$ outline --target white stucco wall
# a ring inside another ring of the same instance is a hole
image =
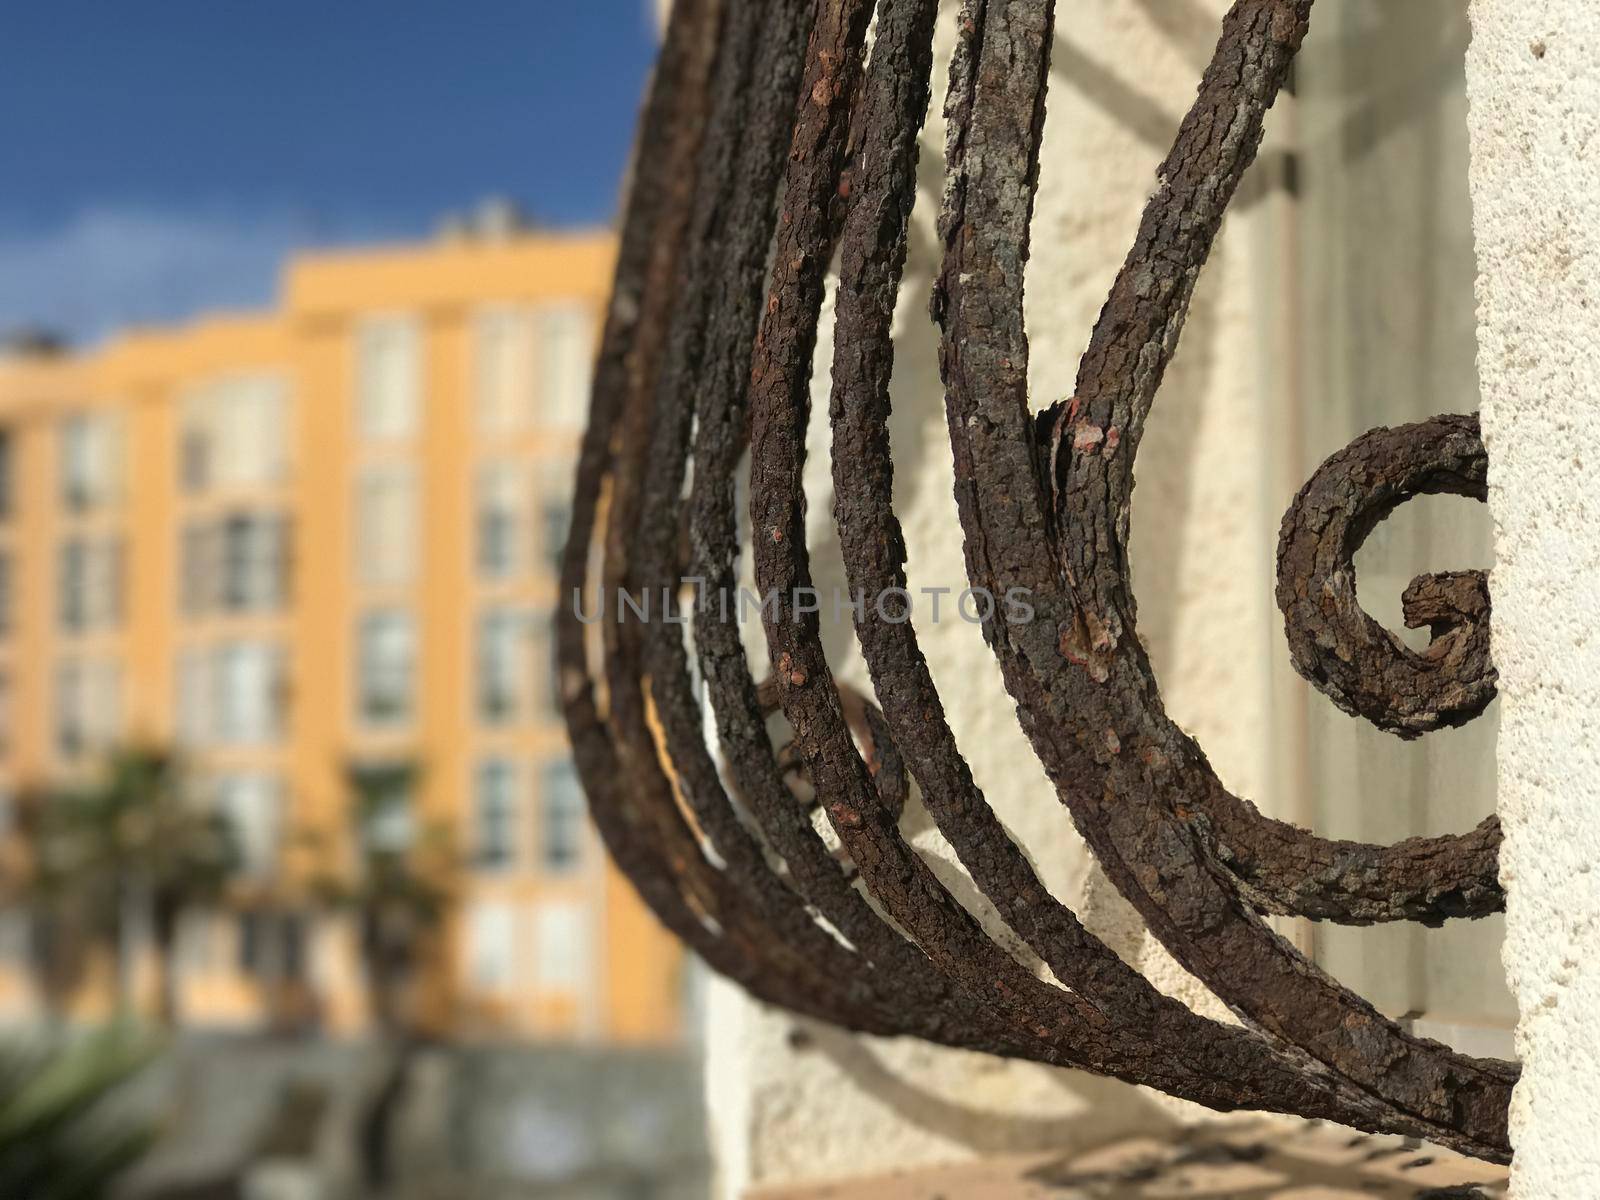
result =
[[[1472,0],[1473,43],[1468,58],[1472,184],[1479,265],[1479,364],[1496,541],[1494,644],[1503,708],[1499,755],[1499,808],[1507,831],[1501,871],[1509,893],[1504,963],[1521,1012],[1517,1041],[1525,1072],[1512,1106],[1513,1194],[1520,1200],[1566,1200],[1600,1193],[1600,869],[1600,506],[1600,9],[1590,0]]]
[[[1280,509],[1300,478],[1269,486],[1276,381],[1263,371],[1281,299],[1263,293],[1262,249],[1273,204],[1240,200],[1197,295],[1193,317],[1141,454],[1135,537],[1141,624],[1157,660],[1170,710],[1200,738],[1224,778],[1254,798],[1275,794],[1272,741],[1261,736],[1273,706],[1271,645],[1281,639],[1271,605],[1271,559]],[[1006,1152],[1084,1148],[1171,1122],[1179,1110],[1172,1102],[1114,1082],[905,1042],[851,1038],[754,1005],[719,981],[707,999],[708,1092],[722,1195],[735,1198],[751,1185],[821,1179]],[[1071,392],[1078,359],[1215,39],[1225,0],[1081,0],[1058,26],[1028,291],[1035,404],[1041,407]],[[1162,985],[1203,1003],[1202,991],[1151,944],[1130,909],[1098,877],[1016,722],[993,657],[975,627],[957,620],[928,625],[919,606],[919,634],[941,693],[961,697],[948,714],[980,785],[1054,891]],[[893,426],[898,510],[906,527],[911,587],[963,587],[965,576],[928,293],[938,263],[934,224],[942,182],[944,61],[953,45],[954,2],[945,5],[932,121],[925,135],[921,190],[900,309]],[[807,490],[818,587],[843,582],[831,523],[825,369],[816,382]],[[907,827],[959,894],[981,910],[938,832],[913,815]],[[830,657],[842,678],[867,683],[848,626],[830,631]],[[819,363],[831,354],[826,319]]]

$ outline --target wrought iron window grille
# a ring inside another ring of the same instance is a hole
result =
[[[1267,926],[1274,913],[1349,924],[1470,918],[1501,910],[1497,825],[1386,846],[1330,841],[1263,815],[1222,786],[1199,746],[1168,718],[1137,630],[1127,554],[1134,459],[1202,266],[1306,31],[1312,0],[1237,0],[1080,364],[1074,396],[1035,415],[1029,407],[1022,297],[1053,21],[1052,0],[964,0],[950,76],[942,270],[932,297],[970,587],[998,596],[1026,588],[1035,619],[983,626],[1033,748],[1103,869],[1173,956],[1230,1006],[1240,1024],[1216,1023],[1159,992],[1050,895],[984,800],[956,743],[910,621],[887,620],[874,604],[853,613],[875,698],[836,687],[811,614],[791,600],[810,583],[801,486],[811,375],[826,270],[839,263],[830,402],[836,522],[850,587],[874,596],[906,584],[889,449],[890,330],[915,194],[917,138],[928,108],[936,0],[879,0],[870,55],[871,0],[677,0],[641,123],[610,313],[599,357],[562,572],[563,597],[655,593],[686,577],[729,592],[739,551],[735,471],[749,449],[751,551],[759,591],[772,677],[758,684],[727,610],[691,605],[692,648],[674,622],[581,622],[579,602],[563,602],[558,622],[559,685],[579,771],[606,846],[660,918],[710,965],[764,1000],[862,1032],[900,1035],[1115,1076],[1221,1109],[1275,1110],[1424,1139],[1504,1162],[1514,1065],[1469,1057],[1410,1033],[1322,972]],[[1484,498],[1486,463],[1475,416],[1447,416],[1362,436],[1315,472],[1282,522],[1277,591],[1296,668],[1339,705],[1404,738],[1472,719],[1493,697],[1487,583],[1481,571],[1418,577],[1404,594],[1407,625],[1431,629],[1431,644],[1414,652],[1357,605],[1353,555],[1372,528],[1412,495],[1441,492]],[[911,781],[975,884],[1055,977],[1046,982],[989,937],[901,837],[897,824]],[[714,711],[721,760],[704,739],[696,675]],[[808,803],[825,811],[849,869],[814,830]],[[765,717],[780,706],[794,732],[790,746],[773,746]]]

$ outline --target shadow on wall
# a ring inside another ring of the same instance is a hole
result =
[[[955,1195],[970,1200],[1165,1200],[1180,1196],[1195,1200],[1494,1200],[1505,1200],[1506,1170],[1430,1150],[1421,1151],[1399,1139],[1355,1135],[1331,1125],[1273,1123],[1247,1117],[1204,1129],[1157,1131],[1083,1153],[1020,1154],[991,1157],[970,1163],[828,1185],[770,1189],[750,1194],[745,1200],[934,1200]]]
[[[1143,1096],[1117,1081],[1063,1070],[1049,1073],[1083,1108],[1048,1118],[998,1114],[921,1088],[888,1065],[865,1042],[827,1026],[797,1023],[790,1045],[822,1054],[857,1089],[891,1107],[901,1118],[979,1155],[1061,1152],[1070,1148],[1102,1145],[1132,1128],[1155,1135],[1178,1128],[1178,1121],[1154,1102],[1144,1101],[1133,1114],[1129,1110],[1129,1095]]]

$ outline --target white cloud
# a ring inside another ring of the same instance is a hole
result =
[[[133,209],[87,209],[57,228],[36,232],[0,231],[0,330],[32,325],[58,332],[74,342],[93,342],[128,324],[173,323],[203,310],[263,308],[273,302],[283,261],[293,249],[329,238],[315,235],[310,221],[292,214],[207,212],[193,214]]]

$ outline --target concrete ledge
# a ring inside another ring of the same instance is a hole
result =
[[[1192,1200],[1497,1200],[1506,1196],[1506,1170],[1396,1138],[1372,1137],[1325,1125],[1253,1120],[1183,1132],[1170,1137],[1129,1139],[1079,1155],[991,1158],[953,1166],[806,1187],[761,1189],[747,1193],[746,1200],[1133,1200],[1182,1197]]]

